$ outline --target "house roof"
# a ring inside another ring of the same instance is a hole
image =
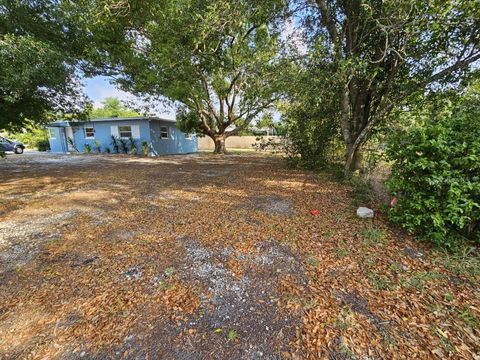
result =
[[[114,122],[118,121],[141,120],[148,121],[152,120],[157,121],[162,121],[176,123],[176,120],[162,118],[156,117],[148,117],[140,116],[138,117],[121,117],[99,118],[90,119],[83,121],[68,121],[62,120],[53,122],[47,125],[49,127],[66,127],[85,124],[95,122]]]

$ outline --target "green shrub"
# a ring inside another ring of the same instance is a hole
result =
[[[480,98],[470,98],[452,110],[451,115],[433,119],[422,125],[416,125],[407,132],[393,135],[387,148],[387,157],[393,162],[391,179],[387,183],[389,188],[398,199],[397,205],[390,210],[390,219],[400,223],[408,230],[417,233],[426,239],[440,245],[452,248],[467,238],[479,240],[480,206]]]
[[[35,145],[38,150],[39,151],[43,152],[51,150],[50,149],[50,144],[48,139],[37,139]]]
[[[119,149],[120,149],[122,153],[127,154],[129,149],[128,148],[128,143],[126,139],[122,138],[120,138],[119,140],[118,138],[119,145]]]
[[[7,137],[21,142],[28,148],[36,148],[40,151],[43,151],[49,150],[48,138],[48,133],[46,129],[42,127],[27,126],[26,128],[21,131],[7,134]],[[42,150],[38,148],[41,147],[44,149],[48,143],[48,147],[46,150]]]
[[[129,137],[128,141],[130,146],[130,150],[127,152],[130,154],[137,154],[138,152],[138,150],[136,142],[133,138],[134,137]]]
[[[141,144],[142,148],[142,152],[143,156],[148,156],[150,152],[150,146],[148,142],[146,141],[142,141]]]
[[[288,138],[290,142],[291,150],[299,156],[288,158],[290,165],[296,165],[300,167],[311,169],[327,168],[338,160],[338,153],[342,154],[342,149],[339,150],[338,137],[339,132],[334,117],[318,116],[316,114],[296,108],[289,111],[287,115],[288,125]],[[293,163],[296,159],[296,164]]]
[[[91,153],[91,146],[89,144],[85,144],[84,147],[84,152],[88,154]]]
[[[93,148],[95,152],[100,153],[101,151],[101,145],[100,141],[96,140],[93,143]]]
[[[111,143],[111,144],[113,148],[113,152],[118,153],[120,153],[120,149],[119,142],[120,139],[113,135],[111,135],[112,142]]]

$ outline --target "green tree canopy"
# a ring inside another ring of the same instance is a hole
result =
[[[216,152],[223,152],[225,138],[247,127],[253,119],[270,107],[279,97],[279,74],[284,63],[278,53],[278,42],[280,31],[277,25],[285,5],[283,0],[238,1],[216,0],[183,0],[105,1],[86,0],[73,4],[73,12],[84,14],[82,26],[94,36],[91,61],[96,72],[115,76],[120,87],[142,97],[166,97],[180,106],[177,115],[179,126],[185,131],[210,136],[216,144]]]
[[[259,128],[270,128],[274,127],[274,123],[273,116],[271,113],[266,113],[256,122],[256,126]]]
[[[346,173],[355,169],[359,163],[362,145],[368,140],[372,133],[388,116],[393,109],[403,106],[414,96],[440,87],[457,86],[480,58],[480,4],[478,0],[466,1],[448,0],[442,1],[394,0],[317,0],[304,2],[308,9],[302,8],[303,30],[308,50],[307,54],[308,64],[300,70],[317,72],[321,69],[321,79],[324,79],[322,93],[332,98],[325,103],[338,103],[337,109],[342,135],[346,150]]]
[[[95,108],[90,112],[89,117],[92,118],[97,118],[120,117],[124,117],[139,116],[140,114],[134,110],[131,109],[126,106],[118,99],[114,97],[107,97],[102,102],[103,106],[99,108]]]
[[[18,129],[30,123],[41,123],[50,119],[55,115],[64,117],[66,113],[81,113],[86,103],[86,99],[82,95],[77,76],[76,66],[83,44],[76,28],[66,19],[58,2],[45,0],[0,0],[0,129]]]

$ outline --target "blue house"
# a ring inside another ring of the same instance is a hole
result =
[[[64,153],[77,151],[84,152],[87,143],[93,151],[100,146],[100,152],[116,152],[113,138],[120,148],[118,152],[122,152],[121,142],[127,145],[130,150],[132,138],[138,153],[142,153],[142,142],[148,142],[150,155],[184,154],[197,152],[197,138],[193,135],[183,133],[176,126],[176,121],[154,117],[119,117],[117,118],[109,118],[93,119],[86,121],[58,121],[47,125],[51,152]]]

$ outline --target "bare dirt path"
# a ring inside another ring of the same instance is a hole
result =
[[[355,218],[349,188],[311,173],[286,169],[279,159],[260,156],[174,156],[150,159],[123,156],[37,155],[9,157],[0,163],[0,359],[176,359],[393,358],[414,353],[419,358],[472,356],[477,352],[478,279],[455,273],[434,261],[433,253],[388,227],[381,218],[369,223]],[[319,216],[312,216],[309,211],[319,209]]]

